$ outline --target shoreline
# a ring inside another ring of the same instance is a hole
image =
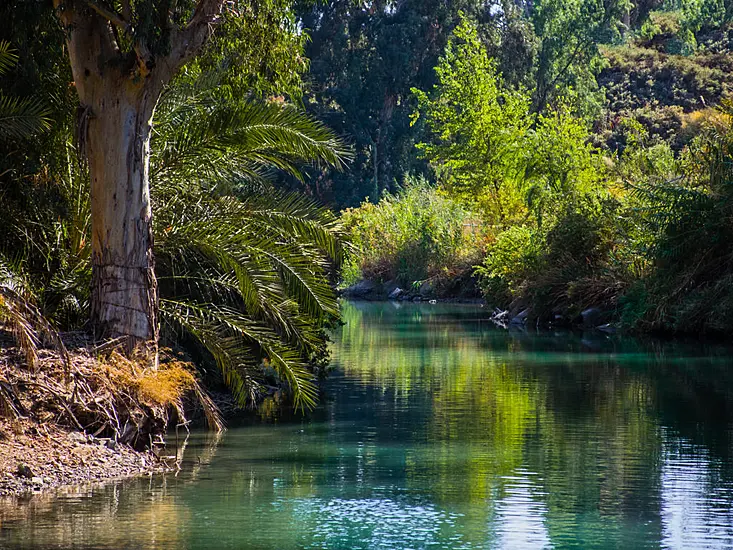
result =
[[[39,423],[27,420],[0,419],[0,498],[21,498],[47,492],[56,488],[164,473],[174,470],[151,451],[137,451],[126,445],[118,444],[109,439],[101,439],[49,423]]]

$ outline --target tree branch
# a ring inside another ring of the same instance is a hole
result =
[[[111,23],[119,28],[128,35],[131,35],[131,26],[130,22],[125,20],[121,15],[100,5],[93,0],[86,0],[87,5],[99,15],[106,19]]]
[[[173,30],[171,38],[171,52],[160,61],[163,73],[159,76],[165,81],[169,80],[178,69],[195,55],[207,41],[213,32],[213,28],[217,24],[226,0],[199,0],[192,16],[187,25],[181,29]]]
[[[124,16],[99,4],[94,0],[86,0],[86,4],[94,11],[120,30],[132,40],[134,50],[137,58],[140,74],[144,77],[148,75],[154,63],[153,57],[149,49],[142,39],[135,36],[131,21],[132,15],[131,6],[129,0],[123,0],[122,5]]]

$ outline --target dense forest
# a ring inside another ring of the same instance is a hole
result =
[[[482,296],[503,322],[597,326],[640,331],[719,332],[733,329],[733,229],[731,59],[733,5],[717,0],[595,1],[362,0],[300,1],[33,0],[4,2],[0,8],[0,317],[12,334],[28,369],[6,374],[17,388],[44,363],[55,394],[66,396],[78,353],[92,354],[108,374],[85,374],[86,403],[47,396],[46,407],[66,415],[69,423],[132,441],[152,411],[183,410],[185,395],[196,395],[215,426],[217,414],[205,391],[227,387],[240,406],[283,402],[307,409],[318,400],[317,381],[327,364],[327,329],[338,321],[337,289],[367,280],[370,293],[422,299]],[[21,397],[0,393],[6,409],[20,414]],[[108,407],[93,399],[100,392],[110,392]],[[138,431],[111,411],[125,411]]]
[[[639,331],[722,332],[731,329],[729,208],[730,186],[730,6],[722,2],[579,2],[405,3],[358,9],[346,1],[336,20],[336,6],[307,12],[318,21],[308,51],[311,61],[305,107],[354,140],[355,160],[350,170],[339,175],[322,171],[306,190],[340,210],[358,253],[347,263],[344,274],[347,285],[365,279],[379,284],[353,287],[356,295],[434,298],[472,295],[472,280],[503,323],[571,325],[577,323]]]

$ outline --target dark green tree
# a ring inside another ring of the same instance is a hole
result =
[[[303,6],[298,12],[302,24],[312,38],[305,50],[311,64],[304,101],[306,109],[341,134],[350,136],[354,143],[356,157],[350,171],[344,174],[318,173],[309,184],[309,192],[338,206],[359,204],[367,195],[376,202],[384,191],[394,191],[407,172],[423,172],[427,166],[415,155],[414,144],[420,140],[422,125],[410,126],[410,114],[413,108],[410,88],[429,89],[435,81],[434,67],[463,11],[470,18],[487,22],[491,19],[489,3],[473,0],[380,0],[373,2],[345,0]]]

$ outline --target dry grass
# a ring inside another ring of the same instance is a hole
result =
[[[218,409],[199,384],[193,366],[176,358],[165,350],[161,352],[159,366],[149,353],[139,352],[128,358],[113,347],[106,349],[92,346],[79,335],[68,338],[69,357],[68,366],[58,351],[40,349],[34,368],[29,368],[15,348],[0,349],[0,407],[5,416],[12,418],[32,418],[38,421],[70,427],[96,435],[105,435],[119,442],[143,448],[156,436],[163,434],[172,422],[186,425],[186,403],[197,403],[203,410],[210,428],[218,431],[224,428]]]

